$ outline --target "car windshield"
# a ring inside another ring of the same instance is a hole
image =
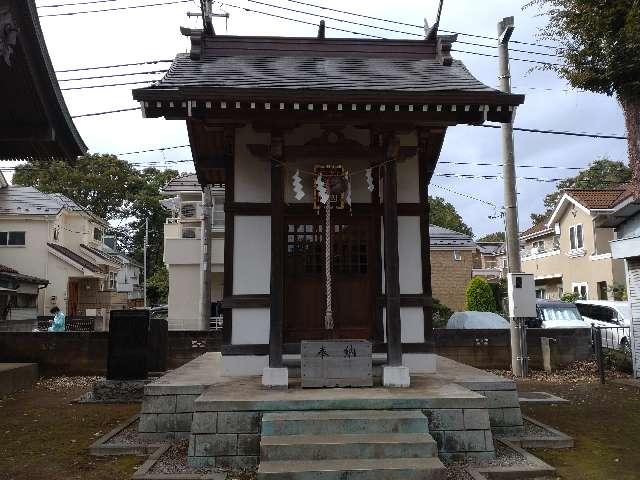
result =
[[[546,321],[581,321],[583,320],[580,314],[576,308],[572,308],[553,306],[546,306],[542,308],[543,316]]]

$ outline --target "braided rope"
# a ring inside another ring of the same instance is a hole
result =
[[[325,262],[326,284],[326,303],[325,326],[325,330],[334,330],[334,323],[332,313],[332,292],[331,285],[332,287],[331,266],[331,218],[330,220],[331,203],[330,196],[325,207],[326,212],[325,225]]]

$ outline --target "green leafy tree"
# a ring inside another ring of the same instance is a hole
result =
[[[496,232],[485,235],[477,240],[479,242],[504,242],[505,240],[505,232],[503,231],[498,231],[500,232]]]
[[[482,277],[474,277],[468,284],[466,292],[466,310],[474,311],[497,312],[496,303],[493,291],[487,280]]]
[[[453,313],[453,311],[445,305],[441,303],[437,298],[433,298],[433,328],[445,328],[449,319]]]
[[[148,277],[147,284],[147,291],[148,301],[150,305],[158,305],[167,303],[169,288],[169,275],[165,265],[163,264],[156,269],[156,270],[152,275]]]
[[[147,168],[141,171],[126,161],[109,154],[93,154],[79,158],[74,165],[63,162],[29,162],[17,167],[13,179],[13,184],[34,187],[41,191],[49,193],[62,193],[89,211],[109,221],[123,251],[142,263],[145,231],[145,219],[149,220],[149,247],[147,253],[147,268],[149,292],[159,301],[167,297],[164,293],[168,288],[168,277],[164,274],[163,253],[163,232],[165,219],[169,214],[160,204],[161,197],[160,190],[167,182],[178,175],[178,171]]]
[[[557,43],[556,53],[562,58],[557,64],[546,64],[541,68],[555,71],[570,83],[572,87],[616,97],[622,108],[625,120],[629,161],[636,195],[640,194],[640,2],[636,0],[532,0],[527,6],[538,6],[548,18],[548,23],[540,34],[541,39]]]
[[[546,220],[552,213],[563,194],[564,190],[573,188],[594,189],[610,188],[630,182],[632,176],[631,169],[622,162],[609,160],[608,158],[600,158],[592,163],[586,168],[578,173],[578,175],[560,181],[557,185],[557,190],[547,195],[544,199],[545,212],[538,214],[534,213],[530,215],[534,225],[536,225]]]
[[[578,301],[579,296],[577,293],[573,292],[565,292],[561,297],[561,302],[574,303],[577,299]]]
[[[429,196],[429,223],[435,225],[468,235],[473,236],[472,228],[465,224],[461,217],[452,204],[439,197],[433,197]]]

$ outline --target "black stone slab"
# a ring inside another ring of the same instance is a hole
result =
[[[168,348],[168,324],[167,319],[151,318],[149,332],[147,366],[149,372],[164,372],[167,370]]]
[[[115,310],[110,313],[107,370],[107,380],[145,379],[148,375],[148,366],[149,318],[149,310]]]

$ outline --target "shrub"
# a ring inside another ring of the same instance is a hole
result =
[[[449,318],[450,318],[453,313],[453,311],[445,305],[441,303],[437,298],[433,298],[433,328],[445,328]]]
[[[482,277],[474,277],[469,283],[466,290],[466,309],[472,311],[477,311],[496,312],[497,309],[493,291],[487,280]]]
[[[496,313],[504,313],[505,309],[504,305],[507,297],[507,286],[506,279],[502,278],[495,282],[489,283],[490,286],[493,292],[494,298],[496,305]]]
[[[577,299],[578,301],[579,296],[577,293],[573,292],[567,292],[562,295],[561,300],[561,301],[569,303],[574,303]]]

